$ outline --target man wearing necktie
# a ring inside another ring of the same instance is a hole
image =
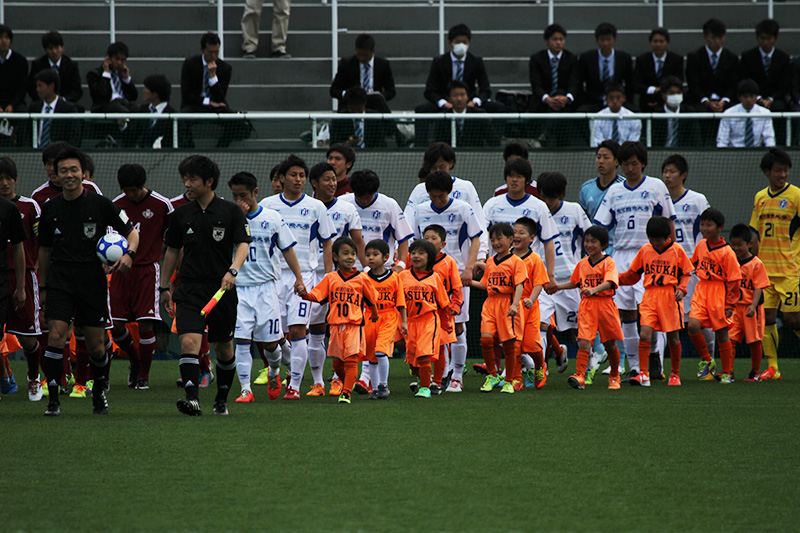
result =
[[[775,112],[790,111],[787,101],[792,91],[792,79],[791,58],[786,52],[776,47],[780,27],[777,21],[770,19],[765,19],[757,24],[755,30],[758,45],[753,48],[742,53],[741,60],[742,79],[754,79],[759,85],[759,98],[756,104]]]
[[[576,96],[579,92],[578,63],[577,57],[565,48],[567,30],[559,24],[552,24],[545,29],[544,38],[546,48],[532,55],[529,61],[529,74],[533,96],[532,110],[536,112],[563,112],[572,111]]]
[[[60,80],[57,72],[52,69],[39,71],[35,79],[36,90],[38,99],[31,104],[29,111],[33,113],[53,114],[58,113],[74,113],[78,111],[74,105],[59,96],[59,86]],[[61,141],[75,142],[74,138],[75,124],[69,120],[39,119],[38,148],[44,148],[54,142]]]
[[[643,112],[658,112],[663,104],[660,92],[660,86],[663,80],[669,77],[676,77],[683,82],[684,76],[683,57],[668,50],[671,40],[669,31],[665,28],[659,28],[652,29],[649,39],[650,51],[637,57],[634,75],[635,92],[639,95],[639,106]]]
[[[689,95],[690,103],[698,107],[697,111],[703,111],[719,113],[732,105],[735,98],[736,85],[740,79],[738,57],[724,46],[726,31],[725,23],[717,19],[710,19],[703,24],[703,38],[705,45],[687,56],[686,76],[689,88]]]
[[[348,119],[333,119],[331,126],[331,144],[345,143],[354,148],[386,147],[386,138],[393,134],[394,123],[390,121],[378,120],[368,120],[360,118]],[[355,86],[347,90],[343,99],[344,106],[339,110],[340,115],[353,114],[376,113],[367,107],[367,93],[361,86]]]
[[[617,40],[617,29],[613,24],[605,22],[598,25],[595,30],[596,49],[585,52],[581,54],[579,63],[581,84],[583,88],[583,102],[577,111],[584,112],[599,112],[606,104],[604,97],[606,88],[612,83],[618,83],[623,86],[627,102],[626,106],[635,110],[634,94],[633,67],[631,55],[615,48]]]
[[[138,109],[138,113],[147,113],[152,116],[163,114],[172,114],[177,112],[169,103],[171,92],[171,85],[168,79],[162,74],[154,74],[146,77],[143,81],[143,96],[145,103]],[[158,147],[167,149],[172,148],[173,140],[173,124],[171,120],[163,119],[152,119],[150,120],[137,120],[134,125],[136,133],[131,144],[144,148]]]
[[[108,47],[106,56],[101,67],[88,72],[86,78],[92,100],[92,112],[101,113],[126,113],[132,111],[134,107],[133,103],[138,98],[138,93],[132,79],[131,73],[127,63],[129,52],[127,45],[121,42],[115,42]]]
[[[723,116],[734,113],[747,113],[747,118],[723,118],[720,122],[717,137],[717,148],[723,148],[727,147],[748,148],[765,146],[775,147],[775,135],[772,120],[769,116],[772,112],[756,104],[758,93],[758,86],[756,82],[750,79],[739,82],[737,92],[740,103],[726,110]]]
[[[347,90],[354,86],[359,86],[367,92],[367,108],[382,113],[391,113],[388,103],[396,94],[393,76],[389,60],[377,56],[375,51],[376,45],[374,37],[368,34],[360,34],[355,41],[355,55],[348,58],[343,58],[339,63],[336,75],[330,87],[329,93],[331,97],[339,101],[340,107],[344,106],[343,98]]]
[[[76,105],[81,113],[84,109],[77,104],[83,94],[78,64],[64,53],[64,39],[58,31],[50,31],[41,36],[41,43],[45,54],[31,62],[28,86],[28,93],[32,101],[37,99],[35,80],[36,75],[42,70],[53,69],[58,72],[60,80],[60,88],[59,93],[62,98]]]

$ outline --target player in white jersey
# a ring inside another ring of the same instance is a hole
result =
[[[439,170],[428,175],[424,184],[430,200],[418,205],[415,211],[415,219],[410,221],[417,240],[423,238],[424,228],[434,224],[442,227],[447,234],[444,251],[454,259],[461,274],[463,296],[464,300],[460,312],[455,318],[456,341],[451,345],[450,365],[452,372],[447,389],[451,392],[461,392],[460,388],[463,380],[463,371],[467,355],[467,345],[466,324],[469,320],[469,304],[470,292],[469,285],[473,278],[474,268],[479,254],[484,226],[469,204],[450,197],[453,183],[449,174]]]
[[[530,165],[527,161],[520,158],[514,158],[509,160],[504,169],[505,178],[508,186],[508,193],[493,197],[486,202],[484,209],[488,228],[497,223],[504,222],[513,225],[518,218],[527,217],[533,220],[538,226],[538,232],[532,245],[535,250],[541,244],[544,249],[544,262],[552,284],[554,280],[555,247],[553,240],[558,236],[558,231],[548,208],[542,201],[526,192],[526,187],[532,182],[532,170]]]
[[[282,164],[279,174],[284,175],[284,187],[282,193],[260,200],[259,205],[278,211],[294,235],[298,243],[294,249],[302,273],[305,286],[308,290],[315,285],[316,276],[315,271],[319,261],[319,243],[323,243],[323,263],[326,273],[333,269],[331,240],[336,235],[323,203],[304,194],[308,170],[305,161],[291,154]],[[281,314],[289,331],[291,346],[291,379],[283,399],[300,399],[299,389],[308,358],[308,341],[306,333],[310,318],[310,305],[295,293],[293,283],[286,274],[288,267],[284,259],[280,259],[284,272],[279,290],[281,305]]]
[[[558,230],[558,235],[554,240],[555,256],[554,273],[556,283],[566,283],[569,279],[582,257],[584,232],[592,225],[582,207],[578,203],[562,201],[566,193],[567,178],[559,172],[546,172],[538,175],[537,182],[540,197],[547,206]],[[543,351],[547,350],[547,332],[551,318],[555,316],[555,323],[557,331],[565,331],[578,328],[577,313],[580,302],[580,289],[563,290],[551,295],[543,291],[539,296],[542,345]],[[566,369],[566,351],[562,356],[557,358],[559,373]]]
[[[365,244],[362,235],[361,219],[352,203],[342,201],[335,196],[339,185],[338,178],[333,165],[326,162],[316,164],[310,169],[309,180],[315,192],[315,198],[323,202],[327,209],[327,214],[335,230],[337,237],[348,236],[355,242],[358,260],[365,264],[364,250]],[[311,303],[311,315],[309,331],[309,363],[314,383],[306,396],[325,396],[323,370],[326,354],[324,342],[327,326],[326,322],[328,311],[328,303]],[[337,377],[331,382],[331,395],[339,395],[343,386],[342,380]],[[321,263],[316,270],[316,281],[317,283],[326,275]],[[321,257],[323,251],[321,245],[319,251]]]
[[[393,199],[378,192],[380,185],[380,180],[377,174],[371,170],[364,169],[354,172],[350,178],[350,183],[353,193],[338,197],[340,201],[348,202],[354,205],[361,219],[363,241],[368,242],[377,239],[387,242],[391,253],[385,267],[390,268],[397,274],[405,268],[405,260],[408,255],[409,240],[413,235],[411,228],[397,202]],[[363,364],[361,374],[353,389],[361,395],[372,391],[369,376],[369,364]],[[359,262],[359,266],[363,268],[363,263]]]
[[[249,403],[254,401],[250,380],[252,367],[251,345],[253,341],[268,363],[268,397],[273,400],[280,394],[281,386],[279,374],[281,358],[277,343],[283,338],[280,317],[281,313],[278,296],[278,284],[282,276],[282,266],[278,251],[282,252],[285,262],[292,273],[295,291],[304,285],[299,264],[293,248],[297,243],[288,226],[277,211],[258,205],[257,200],[258,190],[256,177],[248,172],[239,172],[228,181],[234,201],[242,208],[247,219],[252,240],[249,246],[249,253],[237,277],[236,289],[238,298],[235,343],[237,372],[242,388],[241,395],[236,399],[236,403]]]
[[[676,213],[675,226],[676,242],[682,245],[690,257],[693,253],[697,242],[701,237],[699,232],[700,216],[702,212],[711,207],[705,195],[685,188],[685,183],[688,173],[688,163],[684,157],[679,154],[673,154],[665,159],[662,165],[662,177],[670,193]],[[687,321],[691,308],[691,301],[695,287],[699,280],[695,273],[692,273],[684,300],[684,311]],[[710,328],[702,328],[702,332],[710,353],[713,357],[715,345],[715,336]]]
[[[642,143],[627,141],[620,147],[618,158],[626,178],[624,182],[611,185],[596,213],[594,222],[609,228],[615,228],[615,248],[613,258],[620,273],[628,270],[633,259],[642,246],[649,242],[646,233],[646,223],[652,216],[663,216],[669,219],[672,230],[671,239],[675,240],[674,224],[675,213],[673,204],[666,187],[662,181],[643,174],[647,164],[647,149]],[[638,351],[639,335],[637,327],[637,310],[644,291],[641,279],[636,285],[618,287],[614,298],[620,313],[625,341],[625,352],[632,372],[639,373]]]

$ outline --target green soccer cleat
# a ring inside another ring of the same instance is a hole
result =
[[[509,382],[506,381],[502,387],[501,392],[502,393],[512,394],[515,392],[514,389],[513,385]]]
[[[716,365],[715,361],[705,361],[701,360],[698,366],[697,379],[705,381],[714,379],[714,373],[716,369]]]
[[[501,380],[498,376],[494,376],[490,374],[486,376],[484,383],[481,387],[479,391],[486,392],[491,392],[494,387],[499,384]]]
[[[732,384],[734,380],[732,375],[727,373],[723,373],[720,377],[720,383],[725,384]]]
[[[416,394],[415,393],[415,397],[426,398],[430,398],[431,396],[431,392],[430,388],[426,387],[420,387]]]
[[[259,373],[257,377],[253,382],[254,385],[266,385],[269,381],[268,368],[263,368]]]
[[[592,385],[593,383],[593,378],[597,369],[596,368],[592,368],[592,369],[586,371],[585,380],[585,385]]]
[[[347,393],[343,393],[339,395],[338,399],[338,403],[342,403],[349,404],[351,403],[350,395]]]

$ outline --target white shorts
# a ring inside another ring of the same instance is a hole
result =
[[[236,324],[234,337],[238,339],[246,339],[258,342],[275,342],[280,340],[283,336],[280,317],[280,310],[277,293],[278,286],[276,281],[269,281],[262,284],[253,286],[236,286],[238,299]]]
[[[284,331],[288,331],[288,326],[299,325],[309,326],[311,313],[311,303],[300,298],[294,291],[295,276],[288,270],[283,270],[281,279],[278,283],[278,297],[280,304],[280,308],[281,320]],[[311,290],[316,284],[316,276],[314,271],[303,272],[303,281],[307,290]]]
[[[470,287],[462,287],[463,297],[464,301],[462,305],[460,313],[455,317],[455,323],[465,323],[469,321],[470,290]]]
[[[322,304],[314,302],[311,302],[310,319],[309,324],[313,325],[326,323],[329,307],[327,303]],[[323,272],[316,271],[315,274],[315,285],[319,283],[326,274]],[[310,286],[306,288],[310,290]]]
[[[684,309],[684,315],[687,320],[691,310],[691,300],[696,286],[699,281],[699,279],[695,273],[693,272],[689,281],[687,285],[687,293],[683,301]]]
[[[641,278],[635,285],[618,287],[614,299],[619,310],[638,310],[638,306],[642,299],[644,291],[643,282]],[[614,255],[614,259],[618,273],[620,274],[628,270],[638,251],[630,250],[622,250],[616,249]]]
[[[542,290],[538,299],[540,308],[540,321],[543,323],[549,323],[551,317],[555,314],[556,328],[559,331],[564,331],[578,327],[577,320],[577,311],[580,304],[580,289],[576,288],[567,290],[560,291],[554,295],[549,295]]]

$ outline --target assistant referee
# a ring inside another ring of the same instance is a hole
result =
[[[195,199],[175,210],[165,237],[166,250],[160,288],[162,305],[174,316],[181,345],[180,372],[187,398],[177,401],[178,410],[187,415],[198,416],[202,414],[198,396],[200,373],[198,356],[203,333],[208,327],[208,341],[214,343],[217,360],[217,393],[212,414],[227,415],[227,398],[235,373],[236,365],[233,347],[233,339],[236,321],[237,297],[235,289],[235,279],[249,252],[250,234],[245,215],[237,205],[216,196],[215,192],[220,174],[217,164],[205,156],[190,157],[184,169],[185,185],[188,195]],[[214,309],[204,317],[199,313],[220,287],[227,290]],[[179,271],[179,282],[171,297],[169,283],[183,250]]]

